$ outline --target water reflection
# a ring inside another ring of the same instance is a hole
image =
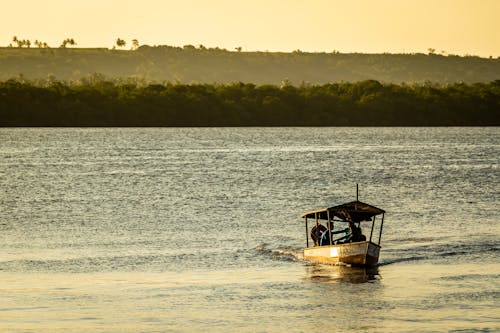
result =
[[[380,277],[377,266],[371,267],[355,267],[339,265],[312,264],[306,267],[307,274],[306,279],[315,283],[351,283],[356,284],[370,282],[380,279]]]

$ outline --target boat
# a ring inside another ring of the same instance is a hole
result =
[[[331,207],[310,211],[303,213],[301,217],[305,219],[306,233],[306,248],[304,248],[304,258],[311,261],[323,263],[344,264],[355,266],[372,266],[378,263],[381,246],[380,245],[383,227],[385,211],[376,207],[358,200],[358,195],[356,195],[356,200],[354,201]],[[368,239],[362,232],[361,224],[371,223],[371,231]],[[376,217],[381,215],[380,223],[376,223]],[[310,229],[309,227],[309,221],[315,221]],[[310,235],[313,242],[310,247],[309,237]],[[378,229],[378,237],[375,235]]]

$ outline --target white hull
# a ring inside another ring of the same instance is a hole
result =
[[[361,242],[357,242],[327,246],[319,246],[309,247],[304,249],[304,258],[309,260],[326,263],[342,263],[354,265],[360,265],[365,266],[374,265],[378,263],[379,254],[380,250],[380,246],[368,241]]]

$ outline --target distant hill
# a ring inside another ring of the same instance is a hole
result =
[[[280,84],[284,81],[296,85],[303,83],[320,84],[345,81],[354,82],[371,79],[386,83],[418,83],[431,82],[443,84],[459,82],[469,83],[478,82],[490,82],[500,78],[500,58],[491,59],[472,56],[464,56],[429,54],[379,54],[309,53],[297,51],[290,53],[262,52],[236,52],[215,48],[196,47],[189,45],[182,48],[169,46],[142,46],[135,50],[122,50],[71,48],[0,48],[0,81],[21,75],[29,79],[44,79],[54,77],[60,80],[76,80],[99,73],[109,78],[133,78],[147,81],[188,83],[226,83],[241,82],[259,84]]]

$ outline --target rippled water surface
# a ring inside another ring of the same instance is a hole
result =
[[[492,332],[500,330],[499,190],[500,128],[207,128],[153,129],[26,129],[0,129],[0,332],[310,332],[329,331],[406,332],[411,331]],[[356,183],[360,183],[360,199],[386,210],[380,265],[370,269],[312,264],[301,259],[306,237],[301,212],[354,200]]]

